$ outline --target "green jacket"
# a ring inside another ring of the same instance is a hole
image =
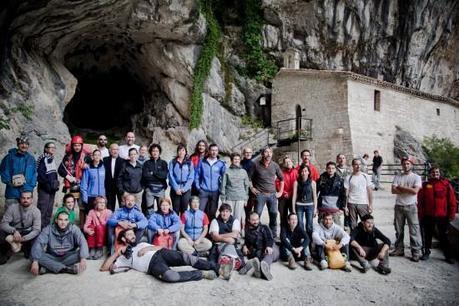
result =
[[[59,207],[54,215],[53,220],[55,220],[60,212],[65,211],[67,211],[69,214],[69,222],[70,224],[74,224],[75,222],[76,215],[74,210],[68,211],[66,207],[62,206],[60,207]]]
[[[232,164],[224,173],[220,191],[222,201],[226,200],[231,201],[244,201],[248,200],[248,194],[249,188],[251,184],[247,174],[246,170],[241,167],[237,167]]]

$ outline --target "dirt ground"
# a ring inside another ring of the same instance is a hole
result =
[[[443,256],[440,251],[435,249],[427,262],[412,263],[408,258],[391,258],[392,273],[386,277],[372,271],[362,274],[356,268],[350,273],[329,270],[320,271],[316,268],[312,271],[305,271],[300,267],[292,272],[282,263],[274,263],[271,270],[275,278],[270,282],[234,273],[230,281],[220,279],[176,284],[163,283],[148,275],[134,271],[113,275],[97,271],[103,261],[88,261],[88,269],[79,276],[46,274],[35,278],[27,272],[28,262],[19,255],[14,256],[6,265],[0,266],[0,305],[126,305],[243,305],[253,304],[266,305],[324,305],[328,304],[343,305],[459,305],[459,263],[451,265],[443,261]],[[375,201],[375,219],[377,225],[391,240],[395,239],[393,224],[393,209],[394,197],[386,191],[377,191]],[[407,235],[404,244],[409,244]],[[404,251],[409,256],[409,248]]]

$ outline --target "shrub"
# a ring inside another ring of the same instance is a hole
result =
[[[459,148],[452,143],[450,139],[446,138],[439,138],[434,136],[432,137],[425,137],[423,144],[423,148],[428,156],[430,162],[439,166],[444,176],[445,177],[454,180],[459,180]]]

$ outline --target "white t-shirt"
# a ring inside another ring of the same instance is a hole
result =
[[[422,181],[420,176],[415,173],[411,172],[408,174],[404,174],[404,173],[396,175],[394,178],[392,185],[395,186],[409,187],[410,188],[422,187]],[[402,194],[397,194],[396,199],[396,205],[406,206],[407,205],[415,205],[417,202],[417,194],[404,193]]]
[[[137,149],[137,153],[139,151],[140,147],[140,146],[134,144],[130,146],[126,145],[123,145],[119,146],[119,157],[126,160],[129,159],[129,151],[132,147],[133,148]]]
[[[137,271],[147,273],[148,269],[151,259],[156,252],[152,250],[139,257],[138,252],[142,249],[146,247],[152,247],[152,245],[147,243],[139,243],[132,249],[133,251],[131,256],[128,260],[123,254],[115,260],[115,268],[131,268],[137,270]]]
[[[98,148],[96,149],[100,150],[101,154],[101,157],[104,158],[109,156],[109,153],[108,148],[104,147],[102,148]]]
[[[344,186],[347,191],[348,189],[348,203],[357,204],[369,204],[367,187],[372,187],[373,185],[370,177],[365,173],[360,172],[358,175],[353,174],[347,175],[344,181]]]
[[[219,225],[217,219],[213,219],[210,225],[209,233],[219,233]],[[235,219],[233,222],[232,229],[232,231],[240,231],[241,229],[240,223],[239,220]]]

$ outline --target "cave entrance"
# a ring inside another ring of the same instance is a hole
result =
[[[113,67],[104,71],[98,71],[93,65],[93,69],[87,70],[71,70],[78,81],[77,89],[74,96],[64,110],[64,121],[68,126],[72,133],[85,131],[86,132],[109,132],[114,134],[123,133],[132,129],[131,115],[139,113],[143,110],[143,92],[141,84],[126,70],[119,67]]]

